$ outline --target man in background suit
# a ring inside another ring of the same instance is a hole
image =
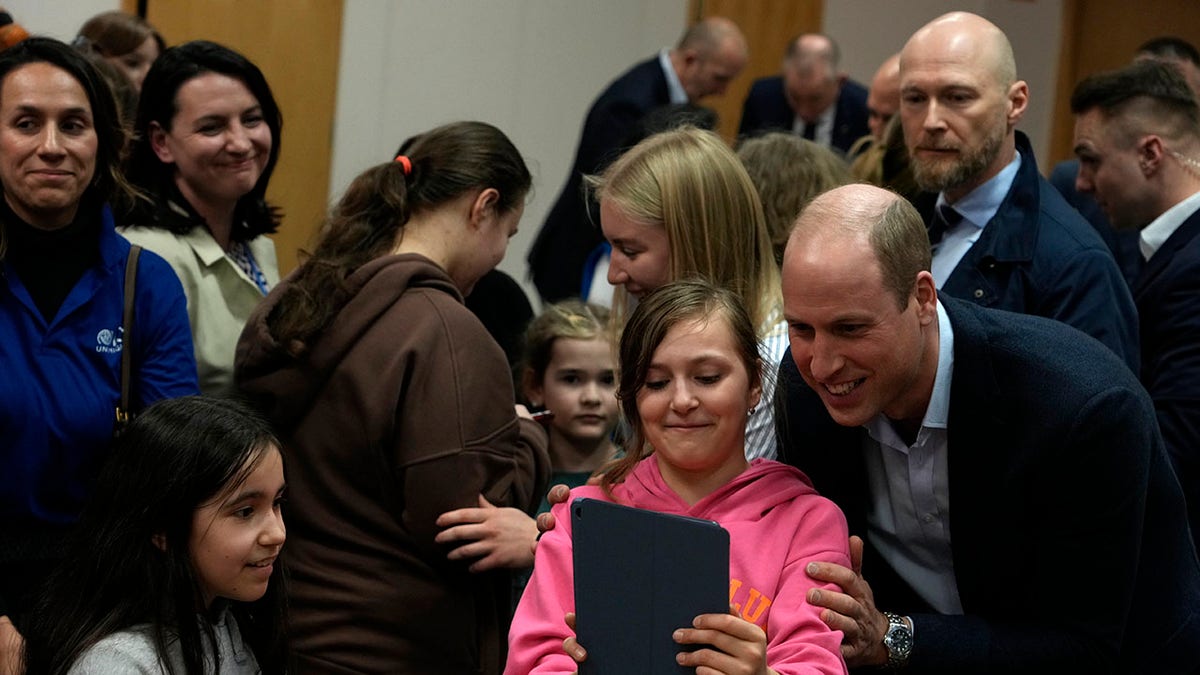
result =
[[[840,52],[832,38],[821,34],[810,33],[800,35],[789,43],[783,63],[781,75],[759,79],[754,82],[744,104],[738,136],[770,131],[793,131],[808,139],[846,154],[855,141],[869,132],[867,110],[867,89],[838,71]]]
[[[1154,402],[1161,431],[1189,505],[1193,539],[1200,542],[1200,106],[1177,66],[1157,60],[1144,60],[1120,70],[1091,76],[1077,85],[1071,101],[1076,118],[1074,147],[1080,161],[1076,185],[1082,193],[1093,195],[1118,230],[1137,232],[1144,264],[1133,285],[1141,332],[1141,379]]]
[[[1079,172],[1079,162],[1075,158],[1058,163],[1054,168],[1049,179],[1051,183],[1063,196],[1095,229],[1109,247],[1128,282],[1132,285],[1137,277],[1143,262],[1136,229],[1117,230],[1111,224],[1101,208],[1089,194],[1080,193],[1075,186],[1076,178]],[[1177,66],[1195,95],[1200,96],[1200,52],[1190,43],[1180,38],[1169,36],[1161,36],[1143,43],[1136,52],[1135,60],[1160,60]]]
[[[1190,673],[1200,667],[1200,568],[1188,533],[1183,496],[1165,453],[1149,396],[1123,363],[1099,343],[1060,322],[974,306],[938,294],[931,274],[929,246],[922,220],[912,205],[893,193],[862,184],[838,188],[815,199],[801,214],[788,243],[782,267],[783,298],[792,346],[779,371],[785,409],[777,413],[784,459],[806,472],[819,492],[842,507],[851,528],[852,568],[813,562],[805,570],[815,581],[836,583],[843,592],[810,588],[807,601],[824,608],[821,620],[844,633],[843,653],[851,669],[887,665],[914,673]]]
[[[981,16],[955,11],[937,18],[917,31],[901,50],[901,120],[914,178],[922,190],[938,193],[935,208],[926,216],[933,253],[931,272],[940,293],[985,306],[1060,320],[1098,339],[1123,358],[1136,374],[1138,366],[1137,318],[1128,285],[1103,242],[1084,220],[1038,172],[1029,138],[1015,130],[1029,103],[1028,85],[1018,78],[1011,45],[1001,30]]]
[[[572,169],[565,186],[548,215],[528,256],[533,281],[544,301],[551,302],[580,295],[583,272],[588,256],[603,240],[591,201],[584,193],[583,176],[597,174],[626,148],[640,120],[650,112],[667,105],[694,102],[707,96],[723,93],[728,85],[744,68],[748,58],[748,46],[739,28],[727,19],[712,16],[686,30],[677,46],[636,65],[611,83],[599,96],[588,111]]]

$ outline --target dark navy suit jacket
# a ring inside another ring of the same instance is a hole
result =
[[[1060,320],[1098,339],[1124,359],[1134,373],[1138,373],[1139,356],[1136,311],[1129,288],[1111,254],[1097,234],[1039,173],[1030,143],[1024,134],[1016,131],[1016,146],[1022,156],[1022,163],[1010,191],[978,239],[943,283],[940,293],[985,306]],[[932,218],[932,210],[925,214],[927,224]]]
[[[954,360],[948,417],[950,532],[954,571],[965,615],[934,614],[867,541],[862,571],[880,608],[914,616],[915,644],[908,673],[1189,673],[1200,667],[1200,569],[1185,521],[1183,496],[1167,458],[1149,397],[1135,377],[1109,350],[1074,329],[1045,319],[982,308],[940,296],[954,331]],[[803,382],[789,353],[780,366],[781,408],[777,414],[783,459],[807,473],[820,493],[836,502],[847,515],[851,533],[865,537],[869,493],[864,461],[865,429],[841,427],[832,420],[818,396]]]
[[[1069,204],[1075,208],[1093,227],[1111,251],[1127,281],[1132,285],[1141,267],[1142,259],[1138,242],[1138,232],[1134,230],[1119,231],[1114,228],[1097,202],[1090,195],[1078,192],[1075,187],[1075,182],[1079,169],[1079,160],[1072,159],[1061,162],[1054,167],[1049,180]]]
[[[624,150],[638,123],[647,113],[670,102],[667,80],[657,55],[636,65],[610,84],[593,103],[586,117],[574,163],[566,184],[548,215],[527,257],[533,281],[543,299],[550,302],[580,295],[584,267],[589,255],[603,239],[595,209],[585,194],[583,176],[597,174]]]
[[[1134,286],[1134,295],[1140,318],[1142,357],[1141,379],[1153,400],[1164,440],[1189,503],[1190,520],[1194,539],[1200,543],[1200,210],[1190,216],[1164,243],[1146,263]]]
[[[759,79],[754,82],[744,103],[739,129],[739,136],[753,135],[770,131],[780,131],[791,132],[794,124],[795,113],[788,103],[784,91],[783,76],[775,76]],[[867,89],[853,80],[846,79],[835,102],[836,110],[830,144],[843,154],[847,153],[855,141],[869,133],[867,109],[866,105]]]

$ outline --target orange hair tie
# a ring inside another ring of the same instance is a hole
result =
[[[412,164],[410,160],[407,156],[403,155],[399,155],[393,160],[401,164],[405,176],[410,176],[412,169]]]

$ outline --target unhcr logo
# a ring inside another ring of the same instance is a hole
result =
[[[97,344],[95,348],[98,353],[117,353],[121,352],[123,344],[123,327],[119,327],[115,332],[108,329],[101,329],[97,335]]]

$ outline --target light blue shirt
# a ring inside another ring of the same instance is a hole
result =
[[[689,102],[689,98],[680,81],[676,73],[670,58],[670,49],[664,48],[659,53],[659,61],[667,81],[670,103],[673,104],[684,104]]]
[[[987,224],[995,215],[1011,188],[1022,162],[1021,154],[1017,150],[1012,161],[993,177],[951,205],[963,216],[962,221],[948,230],[933,254],[931,271],[938,289],[942,287],[967,252],[979,238]],[[938,209],[949,203],[942,192],[937,199]]]
[[[864,425],[869,436],[864,442],[870,501],[867,517],[867,539],[896,571],[929,605],[942,614],[962,614],[953,562],[950,533],[947,425],[953,369],[953,330],[940,302],[937,306],[939,338],[938,361],[932,394],[915,441],[908,446],[882,413]]]

